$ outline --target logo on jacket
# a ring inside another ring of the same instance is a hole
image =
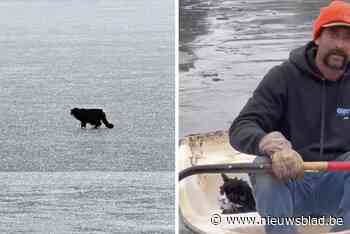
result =
[[[349,119],[350,117],[350,108],[337,108],[336,110],[336,114],[337,116],[342,118],[345,119]]]

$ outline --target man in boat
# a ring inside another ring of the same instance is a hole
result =
[[[350,173],[303,173],[303,161],[350,161],[350,70],[349,66],[350,52],[350,4],[342,1],[332,1],[327,7],[321,8],[320,14],[313,24],[313,39],[305,45],[292,51],[288,60],[279,65],[274,67],[266,74],[241,112],[232,124],[229,132],[231,146],[242,152],[261,156],[256,161],[272,161],[272,173],[250,175],[254,190],[258,211],[261,216],[286,217],[297,217],[311,215],[329,215],[343,218],[344,224],[332,227],[332,231],[338,231],[350,229]],[[295,225],[265,225],[266,233],[297,233]]]

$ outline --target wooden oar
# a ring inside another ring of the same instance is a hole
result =
[[[271,163],[234,163],[232,164],[221,164],[201,165],[193,166],[185,169],[179,173],[179,181],[189,176],[197,174],[207,174],[230,173],[244,173],[253,172],[255,173],[260,172],[271,171]],[[304,162],[304,171],[315,171],[319,172],[326,171],[330,172],[345,171],[350,171],[350,162],[346,162],[330,161],[328,162],[324,161],[319,162]]]

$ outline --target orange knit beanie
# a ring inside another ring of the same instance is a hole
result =
[[[350,28],[350,4],[346,2],[339,0],[333,0],[328,6],[324,7],[321,8],[320,13],[320,14],[313,24],[313,41],[314,41],[319,37],[321,30],[322,27],[339,26],[349,26]]]

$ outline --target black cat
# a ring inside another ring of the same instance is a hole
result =
[[[229,178],[226,174],[221,174],[224,184],[220,188],[220,196],[219,200],[220,204],[223,214],[233,213],[237,213],[250,212],[256,211],[256,205],[255,200],[253,196],[252,190],[247,182],[241,179],[236,178]]]
[[[81,121],[81,128],[85,128],[87,123],[94,125],[95,129],[101,126],[101,120],[107,128],[112,128],[115,126],[114,125],[108,122],[106,118],[106,114],[104,113],[102,109],[89,109],[77,108],[73,108],[75,109],[71,109],[71,115],[75,117],[77,119]]]

